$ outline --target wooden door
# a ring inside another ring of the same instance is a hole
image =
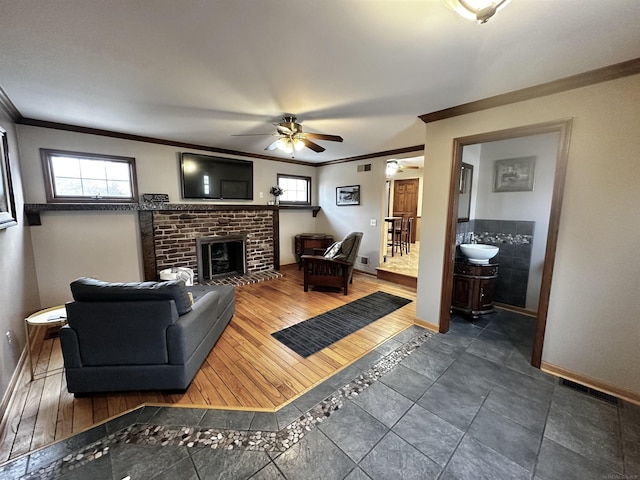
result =
[[[414,179],[394,180],[393,216],[401,216],[414,217],[411,233],[411,243],[415,243],[416,239],[417,210],[418,204],[419,179],[415,178]]]

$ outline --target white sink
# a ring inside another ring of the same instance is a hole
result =
[[[498,254],[499,248],[493,245],[477,244],[461,244],[460,248],[463,254],[467,257],[469,262],[475,264],[488,264],[490,259]]]

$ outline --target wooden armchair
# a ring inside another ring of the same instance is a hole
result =
[[[303,255],[302,258],[304,273],[304,291],[307,292],[310,285],[315,286],[340,288],[344,290],[344,295],[348,295],[348,286],[352,281],[353,268],[357,257],[359,248],[363,234],[362,232],[353,232],[346,236],[342,241],[334,243],[325,251],[323,255]]]

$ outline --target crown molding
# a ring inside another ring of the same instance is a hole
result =
[[[269,160],[274,161],[316,167],[337,163],[349,162],[392,155],[423,151],[425,145],[419,145],[397,149],[351,157],[324,162],[312,162],[288,159],[266,155],[220,148],[204,145],[188,143],[153,137],[143,136],[107,130],[35,119],[20,116],[15,122],[22,125],[33,126],[108,137],[177,147],[204,151],[221,154]]]
[[[9,116],[12,121],[17,123],[22,117],[19,111],[10,99],[2,87],[0,87],[0,108]]]
[[[61,130],[127,140],[171,146],[204,151],[221,154],[253,158],[311,166],[316,166],[316,163],[301,161],[293,159],[285,159],[266,155],[226,149],[203,145],[158,138],[94,128],[28,118],[20,118],[16,123],[24,125]]]
[[[557,80],[471,102],[418,116],[423,122],[428,123],[502,106],[550,95],[578,88],[634,75],[640,73],[640,58],[630,60],[567,77]]]
[[[323,166],[342,163],[364,160],[383,157],[386,156],[393,156],[409,153],[424,152],[424,144],[396,149],[388,150],[387,151],[377,152],[339,159],[318,163],[313,165],[319,166]]]

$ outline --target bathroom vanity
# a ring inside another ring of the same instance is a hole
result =
[[[481,315],[493,312],[493,296],[494,282],[498,275],[498,264],[494,263],[489,263],[481,265],[469,263],[464,259],[457,259],[454,265],[453,288],[451,310],[464,313],[470,315],[473,319],[477,319]]]

